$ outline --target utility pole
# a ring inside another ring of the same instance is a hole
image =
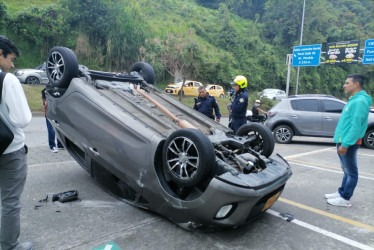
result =
[[[299,43],[300,47],[302,45],[303,33],[304,20],[305,12],[305,6],[306,0],[304,0],[303,6],[302,19],[301,27],[300,40],[300,45]],[[299,74],[300,70],[300,66],[298,66],[297,69],[296,87],[295,91],[295,95],[299,94],[298,93]]]

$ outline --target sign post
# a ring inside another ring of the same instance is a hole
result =
[[[363,59],[362,63],[365,64],[373,64],[374,62],[374,39],[367,39],[365,43],[365,47],[364,52]]]
[[[315,45],[314,45],[295,46],[293,50],[293,55],[292,66],[317,66],[319,65],[321,49],[321,44],[317,44]]]

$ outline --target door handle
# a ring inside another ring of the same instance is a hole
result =
[[[94,155],[98,157],[100,154],[98,153],[96,148],[89,147],[89,149]]]

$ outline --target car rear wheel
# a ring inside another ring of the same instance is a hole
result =
[[[205,134],[198,130],[194,129],[180,129],[171,134],[167,139],[164,145],[163,152],[163,159],[164,169],[166,176],[177,184],[182,187],[191,187],[197,185],[208,178],[215,171],[215,152],[212,143]]]
[[[366,147],[370,149],[374,149],[374,129],[371,129],[367,131],[364,137],[364,138],[363,142]]]
[[[25,83],[27,84],[34,85],[38,85],[40,84],[40,80],[36,77],[34,76],[30,76],[26,78]]]
[[[222,94],[221,93],[220,98],[224,98],[224,95]]]
[[[78,60],[76,56],[73,51],[68,48],[64,47],[55,47],[50,50],[47,58],[47,62],[46,70],[47,76],[51,84],[55,87],[62,88],[66,88],[69,86],[70,82],[73,78],[78,76],[79,72]]]
[[[255,123],[251,123],[249,124],[245,124],[243,125],[237,130],[236,135],[241,136],[254,137],[255,139],[251,145],[254,150],[267,157],[271,155],[273,152],[275,143],[271,132],[268,128],[261,124]]]
[[[131,66],[130,72],[137,72],[146,82],[150,84],[154,84],[155,80],[155,75],[153,67],[149,64],[145,62],[138,62]]]
[[[293,137],[293,132],[291,128],[289,126],[285,125],[280,125],[273,130],[274,136],[275,141],[279,143],[284,144],[290,143]]]

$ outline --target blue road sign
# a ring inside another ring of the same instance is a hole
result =
[[[365,47],[364,52],[363,59],[362,63],[365,64],[373,64],[374,62],[374,39],[367,39],[365,43]]]
[[[321,48],[321,44],[317,44],[315,45],[295,46],[293,50],[293,55],[292,66],[319,66]]]

